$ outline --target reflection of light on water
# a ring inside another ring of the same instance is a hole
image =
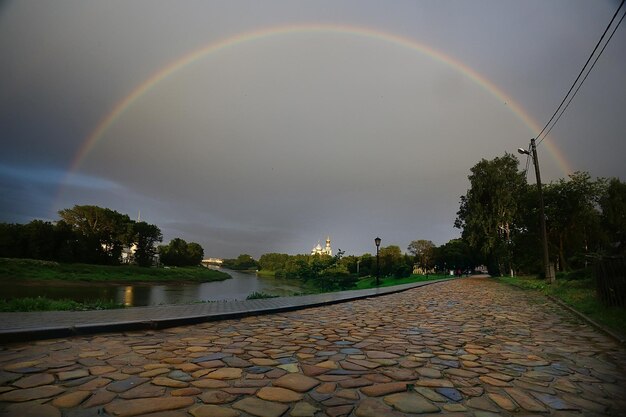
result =
[[[124,296],[124,305],[127,306],[133,306],[133,286],[127,286],[125,287]]]

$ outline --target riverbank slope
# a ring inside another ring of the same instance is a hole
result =
[[[192,267],[178,267],[174,268],[162,267],[152,267],[148,268],[131,265],[117,265],[65,264],[56,262],[26,259],[20,259],[0,258],[0,282],[9,282],[17,280],[21,282],[30,281],[35,285],[39,282],[44,281],[48,282],[52,281],[61,282],[65,281],[78,282],[135,283],[192,282],[201,282],[220,281],[230,278],[230,274],[200,266]]]

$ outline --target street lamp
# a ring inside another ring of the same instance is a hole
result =
[[[377,237],[373,240],[375,240],[375,244],[377,249],[376,252],[376,264],[377,268],[376,273],[376,286],[379,286],[379,248],[381,243],[381,239],[378,237]]]
[[[531,141],[531,150],[529,151],[522,148],[518,148],[518,153],[530,156],[532,152],[533,163],[535,168],[536,181],[539,195],[540,211],[540,224],[542,236],[544,257],[544,268],[546,280],[547,280],[551,283],[555,283],[555,278],[550,267],[549,258],[546,227],[543,196],[540,172],[536,148],[535,140],[534,137]]]

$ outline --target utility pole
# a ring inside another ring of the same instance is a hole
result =
[[[531,141],[531,149],[535,170],[537,186],[539,195],[540,211],[540,224],[542,236],[544,261],[545,277],[548,282],[552,284],[555,282],[555,277],[552,269],[550,265],[545,217],[544,203],[541,179],[535,140],[534,137]]]
[[[379,284],[379,277],[380,273],[379,262],[379,248],[381,243],[381,239],[377,236],[375,239],[375,244],[377,249],[376,252],[376,269],[377,267],[376,274],[376,285],[378,288]]]

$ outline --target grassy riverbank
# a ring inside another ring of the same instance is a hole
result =
[[[527,276],[517,277],[507,277],[493,278],[503,282],[527,290],[539,291],[562,301],[574,309],[584,314],[596,322],[621,335],[626,337],[626,309],[617,307],[608,307],[602,304],[597,295],[593,278],[588,277],[581,279],[568,279],[567,274],[558,278],[556,283],[552,285],[547,284],[545,280],[534,277]]]
[[[404,284],[450,278],[452,277],[448,275],[413,275],[404,278],[386,277],[380,277],[380,287],[385,287]],[[349,288],[346,290],[356,290],[376,288],[376,278],[372,276],[367,276],[359,279],[357,282],[355,287]],[[314,282],[310,281],[302,284],[304,288],[302,294],[313,294],[323,292],[325,292],[316,287]],[[264,270],[260,270],[256,272],[256,275],[264,277],[275,277],[274,271]],[[344,290],[336,290],[340,292]]]
[[[91,301],[79,302],[67,299],[56,300],[45,297],[27,297],[8,300],[0,299],[0,312],[20,312],[43,311],[75,311],[98,310],[125,308],[122,303],[116,303],[112,301],[99,300]]]
[[[448,275],[413,275],[404,278],[382,277],[380,279],[380,287],[386,287],[411,283],[418,282],[437,280],[441,279],[452,278]],[[355,288],[353,289],[365,289],[376,288],[376,277],[366,277],[359,280]]]
[[[198,282],[221,281],[231,277],[226,273],[199,266],[195,267],[166,268],[160,267],[145,268],[132,265],[124,265],[114,266],[82,264],[64,264],[53,262],[25,259],[14,259],[0,258],[0,280],[7,282],[18,280],[23,281],[70,281],[130,283],[167,282]]]

